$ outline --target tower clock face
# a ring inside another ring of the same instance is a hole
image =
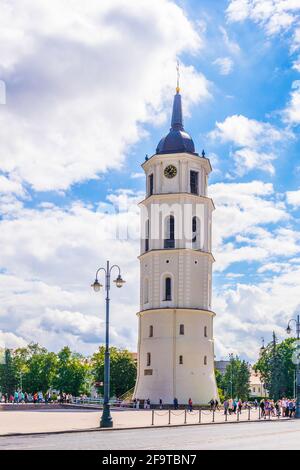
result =
[[[164,169],[164,173],[165,177],[169,178],[170,179],[175,177],[177,173],[177,168],[173,165],[169,165]]]

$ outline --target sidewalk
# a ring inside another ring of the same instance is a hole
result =
[[[101,414],[100,410],[66,409],[54,410],[47,409],[43,410],[27,410],[0,412],[0,435],[42,433],[77,431],[99,429],[99,425]],[[180,410],[177,411],[171,410],[170,415],[167,410],[155,410],[154,417],[154,426],[152,424],[152,410],[112,410],[112,415],[114,423],[114,429],[132,429],[136,428],[168,426],[171,419],[171,426],[199,425],[199,417],[201,420],[201,424],[209,424],[213,422],[213,413],[207,410],[201,412],[201,418],[198,411],[191,413]],[[240,416],[232,415],[227,417],[227,422],[243,422],[248,421],[248,411],[244,410]],[[214,423],[225,423],[225,417],[222,411],[217,411],[214,416]],[[258,420],[259,416],[257,411],[251,409],[251,421]],[[279,421],[278,418],[271,418],[272,421]]]

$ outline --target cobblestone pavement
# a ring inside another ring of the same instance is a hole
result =
[[[20,404],[20,411],[4,411],[0,412],[0,435],[23,433],[53,432],[60,431],[93,429],[98,428],[101,414],[100,410],[68,409],[22,410]],[[225,422],[225,417],[222,411],[218,411],[214,414],[208,410],[202,411],[201,416],[197,410],[191,413],[180,410],[175,411],[155,410],[154,417],[154,426],[167,426],[169,422],[173,425],[178,425],[191,424],[206,423],[211,423],[213,419],[216,423]],[[118,410],[112,412],[115,428],[145,427],[152,426],[152,410]],[[243,421],[248,421],[249,417],[248,411],[243,411],[241,415],[232,415],[227,417],[228,422]],[[251,410],[250,419],[254,420],[258,419],[258,411]],[[278,418],[272,418],[274,421]]]
[[[295,420],[287,421],[259,422],[219,425],[196,426],[167,428],[131,429],[132,430],[83,432],[65,434],[14,436],[0,437],[0,450],[19,449],[36,449],[45,450],[64,449],[77,450],[81,449],[92,450],[133,450],[137,449],[148,450],[196,450],[210,449],[241,450],[246,449],[255,450],[262,449],[271,450],[282,449],[286,450],[293,449],[300,450],[300,422]]]

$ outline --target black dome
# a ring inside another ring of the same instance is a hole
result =
[[[195,148],[194,143],[191,137],[184,129],[183,124],[182,113],[181,96],[179,93],[179,89],[177,89],[177,93],[174,97],[172,117],[171,126],[170,132],[164,137],[160,141],[157,147],[156,152],[157,154],[186,152],[191,153],[195,153]]]

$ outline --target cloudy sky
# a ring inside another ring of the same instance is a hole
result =
[[[112,343],[136,351],[139,290],[138,239],[139,216],[136,204],[143,196],[144,180],[140,165],[147,154],[152,155],[159,140],[169,128],[170,108],[176,82],[176,59],[181,63],[181,83],[186,129],[192,134],[199,154],[204,148],[214,167],[210,180],[210,194],[215,200],[214,228],[214,295],[216,356],[224,359],[231,351],[251,361],[255,360],[262,337],[269,341],[273,330],[283,339],[287,320],[300,310],[300,28],[300,0],[109,0],[38,0],[0,0],[0,340],[10,348],[37,341],[54,351],[66,344],[80,352],[90,355],[103,339],[104,299],[89,288],[96,270],[107,258],[121,266],[127,282],[123,290],[112,289]]]

